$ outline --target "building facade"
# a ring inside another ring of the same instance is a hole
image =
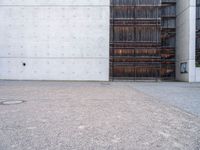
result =
[[[0,51],[0,79],[23,80],[88,80],[109,81],[109,7],[110,5],[109,0],[40,0],[31,0],[27,1],[21,0],[1,0],[0,3]]]
[[[38,1],[34,0],[27,1],[21,0],[2,0],[0,3],[0,22],[0,79],[13,80],[68,80],[91,81],[128,80],[168,80],[172,81],[177,80],[191,82],[200,82],[200,52],[199,19],[199,0],[110,0],[56,0],[42,0]]]
[[[200,69],[198,64],[199,60],[198,49],[198,39],[196,35],[197,27],[198,24],[196,24],[197,20],[197,6],[198,0],[177,0],[177,27],[176,25],[177,30],[176,43],[177,41],[176,48],[176,79],[181,81],[194,82],[200,82]]]
[[[176,1],[156,0],[147,0],[149,1],[142,0],[138,1],[138,0],[133,1],[125,0],[111,0],[111,34],[110,55],[111,59],[110,72],[110,76],[112,79],[133,80],[147,80],[151,79],[156,80],[175,80],[175,57],[176,35]]]

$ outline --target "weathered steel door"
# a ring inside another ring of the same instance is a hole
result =
[[[162,53],[167,50],[163,46],[163,35],[165,35],[162,25],[163,10],[172,5],[172,3],[163,3],[159,0],[111,0],[111,15],[110,50],[110,54],[111,58],[110,63],[110,75],[111,79],[134,80],[143,80],[152,79],[154,80],[168,78],[173,79],[175,75],[174,63],[166,63],[165,60],[170,56],[175,57],[175,48],[172,50],[174,53],[173,55],[169,49],[166,54]]]

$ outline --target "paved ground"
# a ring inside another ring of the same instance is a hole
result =
[[[16,82],[0,81],[0,102],[7,100],[23,100],[27,102],[16,105],[0,105],[0,150],[67,150],[78,149],[82,150],[111,149],[144,150],[200,150],[200,118],[196,116],[199,114],[199,109],[195,106],[199,104],[199,84],[175,83],[136,83],[124,82],[101,83],[95,82],[90,83],[50,82]],[[180,109],[183,108],[189,111],[195,108],[194,115]],[[175,107],[168,104],[168,99],[170,103],[179,107]],[[186,108],[187,101],[191,101]]]
[[[180,108],[188,112],[198,116],[200,117],[200,83],[195,83],[189,84],[191,83],[175,82],[165,82],[155,83],[157,82],[147,83],[137,82],[135,83],[130,85],[131,87],[160,100],[166,103],[168,103],[175,106]]]

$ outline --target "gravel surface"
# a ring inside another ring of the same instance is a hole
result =
[[[142,84],[147,84],[149,83],[111,82],[58,82],[46,82],[0,81],[0,150],[80,150],[102,150],[106,149],[115,150],[189,150],[200,150],[200,118],[187,112],[166,103],[159,99],[160,94],[154,96],[146,91],[142,91]],[[171,83],[181,86],[186,84],[178,83]],[[161,84],[170,86],[169,83],[162,83]]]

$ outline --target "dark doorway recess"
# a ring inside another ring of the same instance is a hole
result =
[[[113,80],[115,79],[120,80],[175,80],[175,46],[176,28],[175,30],[176,22],[176,4],[175,0],[166,0],[161,2],[160,0],[111,0],[110,34],[110,79]]]

